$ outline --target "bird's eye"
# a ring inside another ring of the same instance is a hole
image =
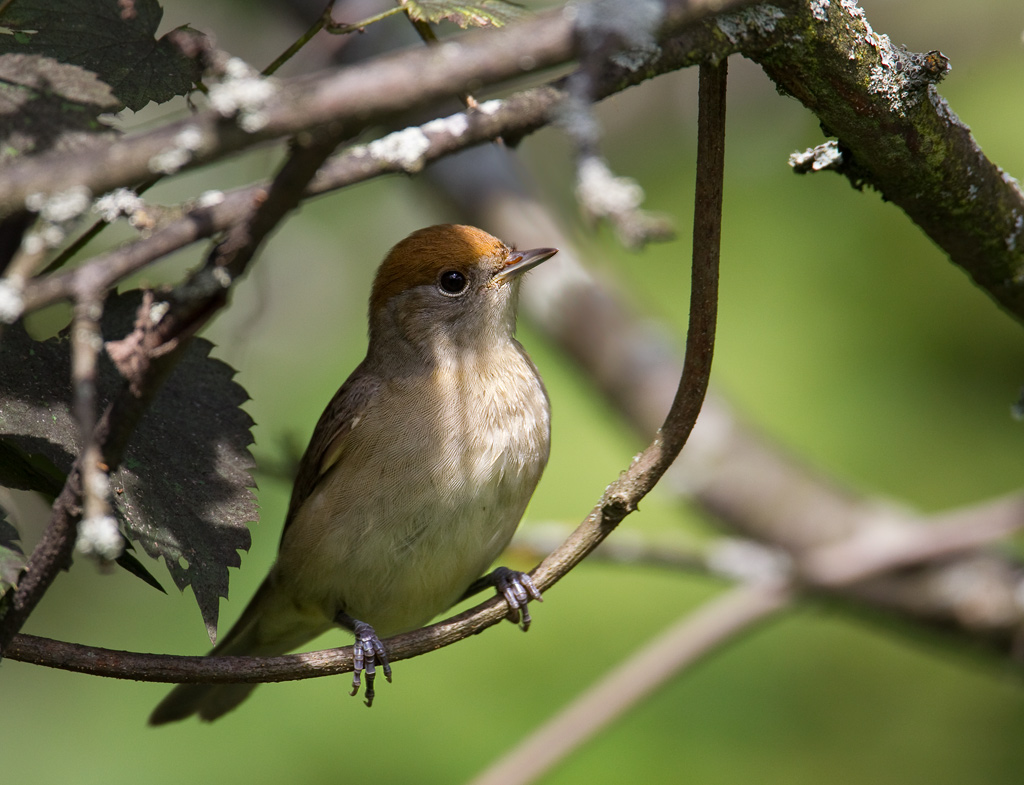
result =
[[[438,280],[438,285],[441,293],[450,296],[454,296],[462,294],[466,290],[467,284],[467,278],[463,273],[457,270],[449,270],[442,272]]]

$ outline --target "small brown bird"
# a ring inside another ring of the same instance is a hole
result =
[[[359,690],[361,669],[366,671],[366,705],[372,705],[376,666],[390,679],[390,668],[381,639],[420,627],[458,601],[509,543],[549,458],[550,404],[536,368],[514,336],[520,275],[556,254],[555,248],[518,251],[477,228],[443,224],[415,232],[392,248],[377,272],[369,303],[369,342],[367,356],[344,383],[321,416],[299,468],[275,565],[241,616],[211,655],[278,655],[296,649],[337,624],[355,634],[355,668],[352,695]],[[149,721],[158,725],[196,714],[211,721],[239,705],[256,684],[181,684],[156,707]],[[525,574],[499,567],[486,577],[509,602],[509,617],[529,626],[528,601],[541,596]]]

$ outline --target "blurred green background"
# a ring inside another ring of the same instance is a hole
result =
[[[815,119],[792,99],[780,97],[755,65],[732,59],[720,332],[713,380],[746,416],[799,455],[855,488],[929,511],[970,503],[1020,487],[1024,425],[1009,416],[1024,379],[1022,328],[969,283],[898,209],[830,174],[798,178],[785,166],[788,154],[823,141]],[[669,623],[721,589],[705,579],[631,567],[585,564],[549,593],[528,636],[507,625],[432,655],[396,664],[394,685],[382,685],[372,712],[347,695],[349,677],[262,686],[243,708],[213,725],[189,722],[152,730],[143,723],[167,687],[101,679],[5,661],[0,669],[2,780],[11,783],[324,783],[342,781],[454,783],[466,780]],[[747,637],[676,680],[549,775],[544,782],[593,785],[623,780],[718,783],[1020,783],[1024,778],[1024,688],[1018,674],[983,659],[822,606],[807,605]],[[310,203],[274,236],[226,314],[207,331],[252,397],[257,459],[274,460],[286,439],[304,444],[325,403],[365,349],[365,300],[374,268],[389,246],[417,227],[460,217],[441,208],[418,179],[392,176]],[[607,156],[618,173],[635,177],[647,190],[649,207],[674,216],[680,239],[635,255],[619,248],[608,229],[586,229],[572,201],[570,148],[556,130],[540,131],[519,148],[547,201],[593,267],[683,340],[695,131],[695,71],[663,77],[602,104]],[[862,3],[874,28],[914,51],[943,50],[954,68],[939,89],[996,164],[1024,176],[1024,9],[1018,0],[866,2]],[[84,558],[56,582],[25,631],[105,647],[168,653],[203,653],[209,645],[192,596],[160,595],[124,573],[103,574]],[[552,461],[523,524],[578,521],[642,444],[527,323],[520,336],[544,374],[555,412]],[[186,22],[216,34],[220,46],[262,67],[299,32],[268,3],[168,3],[163,30]],[[262,520],[222,610],[222,624],[232,622],[273,561],[289,487],[266,473],[258,476]],[[279,156],[260,150],[153,190],[152,199],[164,203],[265,176]],[[705,526],[658,493],[623,526],[640,532]],[[149,283],[172,279],[201,255],[198,249],[177,256],[140,279]],[[348,644],[347,634],[321,638],[321,646]],[[144,112],[140,122],[155,122],[163,110]]]

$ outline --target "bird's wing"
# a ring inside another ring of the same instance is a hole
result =
[[[298,510],[326,473],[338,460],[353,429],[374,401],[380,386],[379,377],[365,373],[361,364],[337,392],[322,414],[300,464],[294,485],[284,530],[288,528]]]

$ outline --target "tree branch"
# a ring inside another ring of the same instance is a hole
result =
[[[230,118],[211,108],[158,129],[95,145],[87,153],[39,155],[6,167],[0,192],[0,218],[21,209],[30,194],[59,192],[74,186],[86,186],[94,195],[142,181],[174,162],[173,171],[194,167],[257,144],[326,125],[338,136],[348,136],[396,114],[431,105],[438,101],[571,61],[577,49],[573,15],[558,9],[509,26],[497,34],[476,32],[445,42],[443,46],[416,49],[374,59],[364,64],[278,81],[267,99]],[[668,0],[663,30],[667,36],[721,9],[750,5],[749,0]]]
[[[971,134],[934,87],[949,65],[938,51],[917,56],[893,45],[888,36],[875,34],[859,6],[836,2],[817,12],[806,1],[784,18],[771,36],[744,44],[744,53],[760,64],[781,89],[798,99],[819,118],[827,134],[838,137],[844,171],[855,184],[868,183],[886,199],[901,207],[957,265],[1018,320],[1024,320],[1024,193],[1016,181],[986,157]]]
[[[737,586],[688,614],[604,675],[600,680],[471,781],[471,785],[523,785],[537,780],[584,743],[679,673],[789,606],[793,598],[793,590],[786,582],[776,583],[754,583]]]
[[[502,100],[488,101],[481,107],[401,130],[373,143],[352,147],[328,161],[309,185],[304,198],[310,198],[387,174],[417,172],[428,164],[471,147],[501,138],[511,143],[548,124],[553,112],[566,99],[565,78],[551,85],[529,89]],[[21,298],[26,313],[72,296],[83,287],[110,287],[149,264],[189,244],[227,230],[246,215],[253,204],[265,199],[269,183],[261,183],[222,193],[208,194],[183,208],[183,216],[143,238],[96,257],[67,272],[29,281]],[[704,50],[697,43],[705,37],[703,29],[693,28],[663,45],[660,55],[640,69],[608,63],[594,78],[595,97],[601,99],[660,74],[698,63]],[[415,137],[420,145],[416,155],[393,154],[401,137]]]
[[[902,79],[908,54],[894,49],[887,39],[871,32],[859,9],[831,6],[829,21],[817,20],[805,2],[783,15],[779,5],[758,6],[697,25],[686,25],[686,16],[673,4],[662,28],[673,36],[659,40],[660,54],[638,67],[607,64],[594,93],[601,98],[649,78],[709,58],[718,60],[738,51],[758,61],[783,90],[801,99],[839,139],[846,156],[843,170],[860,183],[869,182],[906,211],[956,263],[1018,319],[1024,319],[1024,237],[1016,237],[1024,225],[1024,197],[1016,184],[982,154],[968,131],[951,112],[930,83]],[[420,125],[424,150],[410,160],[379,155],[372,146],[352,148],[325,167],[309,191],[310,196],[387,173],[415,171],[445,155],[500,137],[513,141],[547,124],[551,112],[567,95],[561,84],[525,91],[498,104],[489,101],[486,112],[458,113],[445,121]],[[229,192],[221,205],[191,208],[184,219],[124,248],[94,259],[103,272],[89,273],[90,264],[64,275],[100,275],[114,282],[165,253],[229,227],[257,192]],[[70,280],[59,276],[30,282],[25,297],[26,311],[68,296]],[[364,75],[382,90],[386,62],[404,69],[408,53],[367,63]],[[33,190],[47,190],[38,182]]]

